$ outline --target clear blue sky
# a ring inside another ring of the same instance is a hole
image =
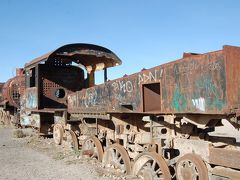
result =
[[[143,68],[149,68],[181,57],[183,52],[197,52],[202,53],[221,49],[223,45],[227,44],[240,46],[240,0],[201,0],[197,1],[193,0],[121,0],[117,1],[111,0],[87,0],[89,1],[78,0],[0,0],[0,52],[1,56],[0,63],[0,81],[5,81],[14,75],[16,67],[23,67],[25,63],[64,44],[81,42],[101,45],[110,49],[118,55],[123,61],[123,65],[111,69],[109,75],[111,79],[119,77],[125,74],[130,74],[139,71]]]

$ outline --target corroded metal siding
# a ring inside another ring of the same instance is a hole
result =
[[[4,101],[3,100],[2,91],[4,83],[0,83],[0,102]]]
[[[68,106],[69,112],[89,112],[96,113],[100,112],[100,113],[108,111],[109,112],[117,112],[121,111],[121,112],[125,111],[130,112],[142,112],[142,93],[141,88],[143,83],[155,82],[159,82],[162,76],[162,67],[157,67],[150,70],[143,70],[142,72],[131,75],[122,77],[122,78],[107,82],[103,84],[79,91],[68,96]]]
[[[71,94],[68,98],[69,112],[74,113],[88,112],[91,113],[118,112],[130,112],[139,113],[143,112],[148,113],[190,113],[213,114],[225,114],[233,104],[238,104],[240,99],[239,87],[234,87],[235,83],[239,84],[239,72],[237,72],[240,62],[236,60],[236,56],[232,55],[231,48],[225,46],[224,49],[219,51],[198,55],[188,56],[182,59],[159,66],[153,68],[148,70],[144,70],[135,74],[111,81],[109,81],[104,84],[90,88]],[[226,63],[227,65],[227,72],[232,72],[232,74],[228,75],[226,73]],[[235,54],[239,54],[239,50],[235,50]],[[233,67],[228,66],[232,63],[234,63]],[[148,95],[151,98],[143,98]],[[237,68],[233,72],[232,68]],[[239,100],[236,100],[236,95],[239,99]],[[152,99],[148,102],[145,102],[149,99]],[[228,85],[232,82],[231,86]]]
[[[223,113],[223,110],[227,107],[226,88],[226,81],[225,64],[224,57],[222,51],[218,51],[201,55],[191,56],[175,62],[164,65],[165,67],[162,92],[163,106],[163,110],[167,112],[182,113],[215,113],[213,114]]]
[[[66,102],[67,94],[81,89],[82,88],[84,84],[83,79],[83,72],[80,68],[72,66],[66,67],[59,67],[43,65],[39,65],[39,73],[38,78],[39,87],[38,85],[39,91],[38,89],[39,97],[39,108],[65,108],[66,106]],[[58,97],[57,94],[61,93],[56,91],[62,90],[62,96],[63,97]]]

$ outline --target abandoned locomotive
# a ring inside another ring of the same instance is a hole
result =
[[[25,90],[20,96],[20,125],[37,127],[42,135],[53,134],[53,138],[56,144],[61,144],[68,140],[74,149],[81,149],[83,155],[96,158],[103,163],[105,167],[111,166],[127,174],[137,176],[142,179],[177,179],[181,180],[190,179],[238,179],[240,175],[240,153],[239,144],[234,137],[220,135],[215,132],[216,128],[223,126],[223,118],[238,130],[240,123],[239,119],[240,97],[239,89],[240,81],[240,47],[224,46],[222,50],[203,54],[185,53],[182,59],[148,69],[144,69],[137,73],[113,80],[107,80],[107,69],[122,63],[118,56],[108,49],[103,47],[89,44],[70,44],[61,47],[26,64],[24,69],[25,79]],[[95,73],[101,69],[104,73],[104,84],[95,85]]]

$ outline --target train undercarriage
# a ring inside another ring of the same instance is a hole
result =
[[[122,173],[143,179],[177,179],[181,180],[192,179],[238,179],[240,175],[239,171],[240,167],[237,158],[240,158],[239,153],[239,144],[234,137],[228,137],[223,134],[218,134],[215,129],[223,126],[221,116],[206,115],[202,116],[198,115],[185,116],[181,115],[169,115],[112,113],[114,114],[98,115],[71,114],[70,120],[64,121],[64,117],[59,116],[54,119],[58,119],[53,129],[53,137],[56,144],[61,144],[65,141],[69,141],[72,148],[76,150],[80,149],[83,156],[95,158],[102,162],[105,168],[113,168]]]

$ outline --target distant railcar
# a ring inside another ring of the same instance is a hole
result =
[[[3,100],[2,91],[4,83],[0,83],[0,102],[4,101]]]
[[[1,121],[5,124],[11,124],[17,125],[19,124],[20,116],[19,112],[20,110],[20,98],[21,96],[24,92],[25,87],[25,83],[24,70],[20,68],[17,68],[16,71],[16,76],[10,79],[5,83],[3,85],[1,89],[1,99],[0,103],[1,109]]]

